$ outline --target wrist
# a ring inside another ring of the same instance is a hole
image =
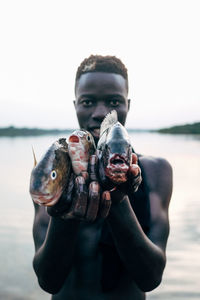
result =
[[[123,190],[122,192],[117,186],[116,188],[110,191],[112,205],[113,204],[121,203],[124,199],[124,198],[128,196],[126,194]]]
[[[58,229],[60,233],[63,229],[65,231],[66,228],[72,228],[69,230],[75,230],[75,232],[78,228],[80,223],[80,220],[73,218],[68,218],[64,219],[64,218],[60,216],[58,217],[50,217],[50,222],[53,226],[54,228],[58,228]]]
[[[121,190],[117,190],[113,192],[111,192],[111,202],[113,207],[113,205],[116,206],[121,203],[125,201],[129,201],[128,195],[127,195],[123,192],[119,191]]]

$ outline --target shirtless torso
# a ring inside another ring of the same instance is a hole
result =
[[[43,289],[53,295],[52,300],[108,300],[112,300],[140,300],[145,299],[145,292],[154,289],[160,284],[166,261],[165,252],[169,231],[168,208],[172,191],[172,169],[168,162],[163,159],[140,156],[139,160],[140,168],[137,163],[137,156],[133,154],[131,170],[134,174],[133,181],[137,185],[141,167],[143,181],[137,193],[132,192],[132,196],[125,190],[119,193],[119,190],[111,193],[111,206],[107,217],[103,220],[95,216],[92,222],[77,219],[70,219],[64,220],[58,217],[50,217],[45,208],[35,204],[35,216],[33,230],[33,234],[35,245],[35,255],[32,263],[40,285]],[[93,56],[83,62],[77,72],[75,90],[75,108],[80,127],[90,131],[96,142],[98,142],[100,125],[106,115],[115,108],[117,112],[118,120],[124,126],[130,104],[128,97],[128,80],[125,67],[116,57],[99,57]],[[88,205],[93,206],[96,202],[90,201]],[[144,193],[140,194],[142,186]]]
[[[110,213],[106,220],[98,219],[93,223],[81,222],[74,220],[69,220],[65,221],[53,218],[52,217],[49,225],[50,218],[43,206],[38,207],[35,203],[36,212],[33,232],[36,248],[36,253],[34,261],[35,268],[41,287],[51,293],[57,293],[51,297],[55,300],[73,299],[82,300],[97,299],[95,300],[124,299],[139,300],[145,299],[145,292],[157,286],[160,282],[154,282],[154,268],[158,273],[161,278],[165,262],[165,249],[169,230],[168,215],[168,207],[171,194],[172,181],[171,168],[165,160],[146,157],[140,157],[140,165],[144,179],[143,186],[147,203],[149,203],[149,213],[150,217],[146,237],[131,206],[128,198],[115,205],[112,205]],[[113,232],[107,237],[108,242],[102,239],[102,228],[104,223]],[[106,272],[104,270],[104,257],[108,255],[113,261],[108,260]],[[51,260],[41,267],[41,263],[44,259]],[[135,195],[136,201],[139,201],[139,197],[140,189]],[[114,242],[109,240],[112,235]]]

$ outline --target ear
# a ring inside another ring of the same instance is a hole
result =
[[[128,112],[130,108],[131,99],[128,99]]]
[[[76,100],[73,100],[74,107],[76,108]]]

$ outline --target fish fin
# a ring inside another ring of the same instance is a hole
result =
[[[111,112],[107,114],[101,124],[100,129],[100,136],[109,128],[113,125],[117,123],[118,119],[117,113],[116,110],[112,110]]]
[[[32,149],[34,161],[34,167],[36,167],[37,163],[37,162],[36,158],[35,153],[32,145]]]
[[[68,143],[66,139],[67,138],[61,138],[57,141],[58,143],[61,148],[60,150],[65,151],[63,152],[68,152]]]

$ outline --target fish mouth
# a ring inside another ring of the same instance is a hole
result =
[[[129,164],[126,159],[123,155],[115,154],[110,157],[107,165],[105,169],[105,175],[113,182],[117,184],[122,183],[127,181],[127,173],[129,169]]]
[[[76,135],[71,135],[68,140],[70,143],[79,143],[79,137]]]
[[[62,189],[58,189],[54,194],[50,193],[43,193],[35,192],[31,193],[32,200],[39,205],[50,206],[51,206],[55,205],[58,201],[62,193]]]
[[[110,164],[115,166],[117,165],[121,165],[126,164],[126,161],[124,157],[120,155],[116,154],[110,158]]]

